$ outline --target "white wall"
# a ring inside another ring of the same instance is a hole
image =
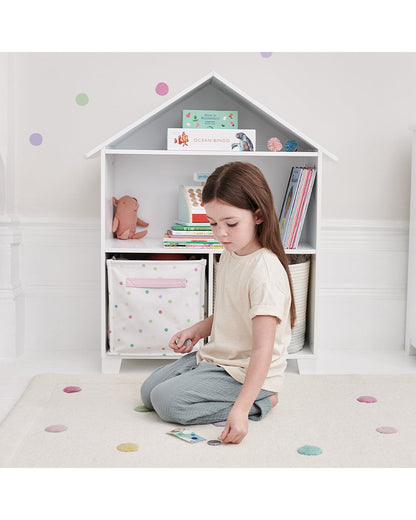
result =
[[[85,160],[86,152],[213,70],[339,157],[338,164],[326,160],[323,193],[323,254],[328,266],[338,265],[346,268],[328,269],[322,293],[324,300],[322,307],[330,313],[330,324],[339,319],[342,327],[328,327],[327,347],[357,346],[352,339],[350,322],[344,318],[349,309],[356,309],[358,329],[364,322],[380,324],[379,310],[368,319],[359,309],[374,309],[381,296],[384,306],[384,316],[394,316],[394,326],[384,332],[385,319],[376,334],[365,334],[369,348],[377,348],[379,337],[388,334],[385,348],[402,348],[404,315],[407,235],[410,175],[410,133],[407,128],[416,121],[414,86],[416,78],[416,53],[274,53],[268,59],[257,53],[21,53],[10,55],[0,54],[0,109],[8,116],[0,122],[0,150],[4,166],[0,163],[3,190],[0,208],[0,244],[5,253],[0,260],[8,266],[0,283],[0,299],[9,309],[17,309],[23,291],[26,315],[22,348],[98,348],[99,337],[97,268],[99,203],[99,158]],[[162,97],[155,92],[155,84],[162,81],[169,85],[169,93]],[[90,102],[80,107],[75,100],[78,93],[87,93]],[[32,133],[42,134],[43,142],[38,146],[31,145],[29,138]],[[10,232],[11,215],[20,222],[19,232]],[[12,345],[0,345],[0,357],[13,351]],[[395,268],[389,270],[386,263],[394,256]],[[20,266],[14,259],[16,246],[20,252]],[[350,239],[356,246],[347,251]],[[20,335],[15,330],[8,341]],[[374,261],[381,267],[373,271]]]
[[[18,214],[28,216],[99,217],[98,159],[85,161],[84,153],[208,73],[214,70],[339,157],[339,164],[328,164],[323,196],[323,218],[408,220],[410,169],[410,133],[407,128],[416,121],[416,104],[414,100],[414,85],[416,81],[416,53],[304,53],[275,54],[265,59],[259,53],[182,53],[95,53],[24,53],[15,55],[16,183],[16,207]],[[169,92],[164,98],[155,93],[155,86],[161,80],[169,85]],[[43,134],[42,146],[32,146],[28,139],[33,132]],[[81,107],[76,104],[75,97],[80,92],[88,94],[89,103]]]

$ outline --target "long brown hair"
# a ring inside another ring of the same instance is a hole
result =
[[[239,208],[254,212],[259,209],[263,220],[256,228],[257,238],[261,246],[268,249],[278,257],[288,276],[291,294],[290,320],[292,329],[296,318],[296,312],[293,294],[292,282],[288,262],[281,239],[278,217],[274,205],[273,196],[269,186],[262,172],[253,164],[242,162],[231,162],[217,168],[208,178],[202,192],[202,200],[204,204],[215,199]]]

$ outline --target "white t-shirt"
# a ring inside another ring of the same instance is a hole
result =
[[[221,256],[217,272],[214,317],[210,341],[197,352],[197,361],[209,361],[221,366],[237,381],[244,383],[252,348],[252,318],[258,315],[268,315],[278,317],[281,321],[277,324],[271,365],[262,389],[278,393],[283,381],[283,376],[287,363],[287,349],[291,338],[290,315],[291,296],[288,278],[285,270],[276,255],[267,249],[262,248],[248,255],[239,256],[234,253],[224,251]]]

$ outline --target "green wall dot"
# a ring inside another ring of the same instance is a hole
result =
[[[168,303],[172,303],[172,300],[168,300]]]
[[[84,106],[88,104],[89,100],[88,96],[84,93],[81,93],[77,95],[75,99],[77,104],[80,106]]]
[[[130,347],[134,347],[134,344],[130,344]]]
[[[152,323],[152,320],[149,320],[149,323]]]
[[[167,332],[168,332],[168,328],[165,328],[164,331]]]

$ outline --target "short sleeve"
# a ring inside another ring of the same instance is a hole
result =
[[[283,293],[277,284],[263,282],[250,292],[250,301],[249,318],[251,319],[259,315],[267,315],[274,316],[280,319],[283,319],[285,306],[288,296]]]

